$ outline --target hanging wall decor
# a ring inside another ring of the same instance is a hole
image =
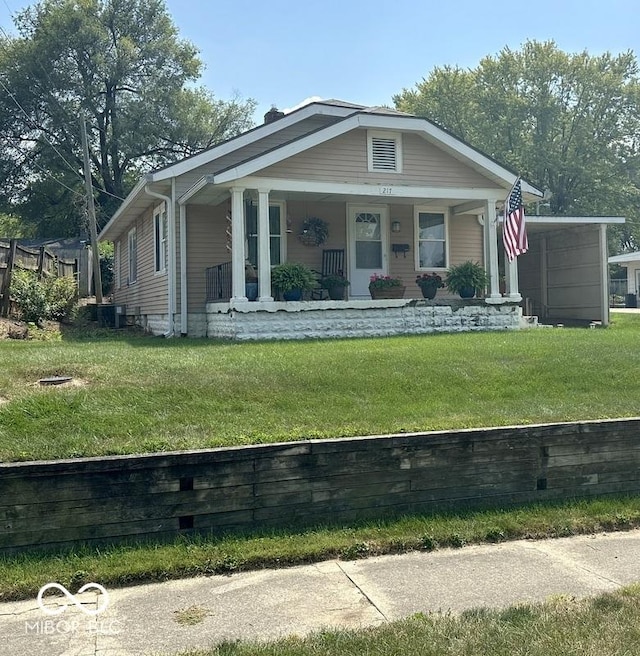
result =
[[[328,223],[322,219],[315,217],[310,217],[304,220],[299,238],[304,245],[311,246],[318,246],[324,243],[327,239],[329,235]]]

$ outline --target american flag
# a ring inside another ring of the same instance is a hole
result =
[[[519,176],[511,190],[505,203],[503,230],[503,240],[505,251],[510,261],[512,261],[519,255],[525,253],[528,249],[528,242],[526,230],[524,206],[522,201],[521,180]]]

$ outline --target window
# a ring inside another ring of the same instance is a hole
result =
[[[114,283],[115,289],[120,289],[121,285],[121,249],[120,251],[121,242],[117,241],[114,245]]]
[[[269,224],[270,244],[271,266],[277,265],[285,261],[286,230],[283,226],[284,222],[284,204],[275,202],[269,204]],[[258,210],[256,203],[249,201],[246,206],[246,227],[247,249],[247,259],[252,263],[254,267],[258,267],[258,224],[257,220]]]
[[[159,273],[166,272],[168,251],[167,242],[167,212],[163,203],[154,210],[154,239],[155,261],[155,272]]]
[[[418,269],[443,269],[448,267],[447,239],[448,223],[446,213],[416,209],[415,219],[417,224],[415,232],[417,241],[416,248],[417,260],[416,265]]]
[[[402,172],[402,135],[398,133],[388,132],[368,132],[368,170],[372,172],[394,172],[398,173]]]
[[[128,277],[128,283],[131,284],[135,283],[137,279],[137,235],[136,228],[134,228],[128,232],[128,262],[129,266]]]

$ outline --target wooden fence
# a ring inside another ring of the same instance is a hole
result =
[[[40,279],[47,276],[73,276],[77,281],[78,269],[78,261],[59,258],[43,246],[38,248],[29,248],[19,245],[17,240],[13,239],[8,243],[0,242],[0,316],[7,316],[10,308],[10,296],[9,292],[12,274],[15,269],[30,270],[36,272]]]
[[[640,493],[640,418],[325,440],[133,456],[75,459],[58,462],[0,463],[0,554],[35,548],[58,548],[80,543],[101,543],[143,538],[174,538],[181,533],[243,531],[274,527],[314,525],[329,522],[348,523],[365,518],[380,518],[388,515],[429,513],[474,507],[501,507],[515,504],[603,495]]]

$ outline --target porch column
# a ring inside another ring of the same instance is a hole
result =
[[[489,276],[489,294],[487,298],[487,302],[502,302],[502,297],[499,290],[498,255],[497,238],[497,228],[496,205],[495,199],[488,199],[485,204],[484,214],[485,232],[485,250],[488,260],[486,264],[486,268]]]
[[[271,285],[271,266],[270,243],[269,214],[269,190],[262,190],[258,189],[258,259],[259,301],[273,301]]]
[[[523,299],[519,292],[518,269],[518,258],[516,258],[511,262],[505,252],[504,263],[505,261],[505,277],[507,292],[507,300],[514,302],[519,302]]]
[[[247,301],[245,285],[245,232],[244,209],[244,188],[234,187],[231,189],[232,207],[231,205],[232,220],[232,300],[239,301]]]

